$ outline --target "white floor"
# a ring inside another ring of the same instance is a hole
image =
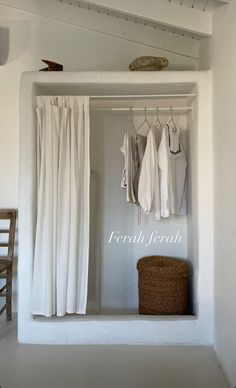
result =
[[[26,345],[18,344],[16,338],[16,320],[10,323],[5,323],[5,317],[0,317],[0,388],[7,388],[141,388],[229,388],[219,365],[213,349],[206,347],[166,347],[144,346],[54,346]]]

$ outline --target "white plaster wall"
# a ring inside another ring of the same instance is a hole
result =
[[[38,7],[32,2],[28,2],[4,1],[6,5],[0,5],[0,175],[1,179],[0,192],[0,208],[18,208],[18,180],[19,138],[19,85],[22,72],[29,70],[37,70],[45,66],[40,62],[42,58],[50,59],[64,64],[64,70],[127,70],[129,63],[136,57],[143,55],[151,55],[164,56],[166,52],[138,43],[139,38],[142,42],[142,30],[130,35],[135,35],[136,43],[127,40],[126,34],[130,27],[121,23],[119,34],[124,31],[124,39],[104,33],[89,30],[92,26],[93,17],[88,15],[88,25],[86,29],[86,11],[81,17],[78,8],[62,5],[55,1],[55,12],[49,3],[44,2],[44,11],[42,16],[37,15]],[[198,59],[192,59],[185,56],[173,54],[170,51],[167,55],[170,60],[172,69],[196,69],[198,65]],[[14,308],[16,311],[17,287],[16,280],[14,283]],[[78,18],[78,23],[83,19],[84,29],[75,24]],[[183,37],[183,43],[177,45],[184,48],[185,42]],[[138,28],[131,23],[130,30]],[[115,19],[116,31],[120,28]],[[150,33],[150,39],[153,39],[153,33]],[[198,43],[190,41],[193,46]],[[19,9],[25,6],[25,11]],[[174,42],[175,37],[170,36]]]
[[[202,48],[201,66],[205,68],[212,67],[213,73],[213,129],[214,151],[214,205],[215,273],[215,345],[218,356],[230,381],[232,387],[236,386],[236,305],[235,301],[236,289],[235,275],[236,271],[236,220],[235,216],[236,210],[236,188],[235,171],[236,159],[235,144],[236,140],[235,119],[236,84],[236,74],[235,70],[236,56],[235,40],[236,30],[236,1],[231,1],[228,7],[220,8],[214,13],[213,21],[214,35],[210,43],[205,42]]]

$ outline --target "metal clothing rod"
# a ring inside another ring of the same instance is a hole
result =
[[[104,95],[90,96],[90,99],[134,99],[132,98],[137,99],[150,98],[148,99],[155,98],[182,98],[193,97],[191,98],[197,97],[197,94],[155,94],[152,95]]]
[[[90,110],[95,111],[131,111],[132,109],[132,112],[137,111],[145,111],[143,110],[150,111],[157,111],[157,109],[156,107],[146,108],[135,107],[133,108],[93,108]],[[189,107],[172,107],[158,108],[158,111],[161,112],[168,112],[172,110],[173,112],[190,111],[188,112],[192,111],[193,108],[188,106]]]

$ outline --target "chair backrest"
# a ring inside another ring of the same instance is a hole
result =
[[[6,226],[1,227],[0,225],[0,234],[3,234],[8,236],[8,237],[7,241],[1,242],[0,240],[0,247],[7,248],[7,256],[9,260],[13,260],[14,254],[15,231],[16,227],[16,210],[12,209],[0,209],[0,220],[9,220],[9,226],[4,227]]]

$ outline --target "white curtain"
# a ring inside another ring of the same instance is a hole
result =
[[[32,314],[43,315],[48,317],[54,315],[62,316],[68,313],[86,314],[88,271],[89,245],[89,195],[90,173],[89,144],[89,97],[75,96],[64,96],[60,97],[38,96],[36,103],[37,125],[37,216],[33,274],[32,305]]]

